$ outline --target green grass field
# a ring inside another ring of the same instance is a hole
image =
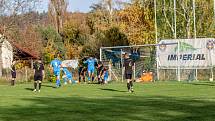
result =
[[[157,83],[135,84],[135,94],[126,93],[126,84],[95,85],[91,84],[73,85],[68,85],[57,89],[53,88],[54,84],[50,84],[48,83],[44,84],[40,93],[36,93],[32,92],[32,84],[22,84],[12,87],[5,85],[0,85],[0,121],[83,121],[131,121],[135,120],[146,121],[215,121],[215,83],[211,82],[182,83],[176,82],[155,82]]]

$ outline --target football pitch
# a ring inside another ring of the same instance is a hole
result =
[[[215,82],[195,82],[191,83],[181,82],[158,82],[154,83],[149,83],[141,84],[135,83],[135,93],[127,93],[126,84],[115,83],[106,85],[86,84],[67,85],[57,89],[53,88],[55,84],[47,83],[43,84],[41,92],[32,92],[33,84],[20,84],[13,87],[6,85],[0,85],[0,121],[133,121],[137,120],[142,121],[215,121]]]

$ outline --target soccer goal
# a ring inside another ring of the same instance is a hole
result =
[[[121,81],[123,82],[124,80],[124,72],[123,68],[124,56],[125,53],[128,53],[130,57],[134,62],[134,68],[133,75],[134,79],[142,79],[142,81],[151,81],[158,80],[159,78],[159,64],[160,64],[158,56],[157,49],[161,49],[166,47],[167,46],[176,46],[179,44],[176,42],[168,42],[170,43],[150,44],[141,45],[125,46],[103,47],[100,48],[100,61],[110,62],[109,63],[109,69],[111,77],[110,79],[112,80]],[[144,74],[146,74],[145,76],[144,78]],[[178,67],[175,68],[178,69]]]

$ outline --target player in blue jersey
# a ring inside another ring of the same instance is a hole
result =
[[[61,86],[60,79],[60,74],[61,68],[60,70],[62,62],[62,61],[59,60],[57,55],[56,55],[54,60],[52,60],[50,65],[53,70],[54,74],[56,77],[56,86],[59,87]]]
[[[66,86],[68,80],[69,83],[72,83],[72,73],[65,67],[63,67],[63,77],[64,83]]]
[[[108,83],[109,72],[108,68],[104,68],[104,83]]]
[[[108,80],[109,72],[109,71],[108,67],[104,67],[102,71],[102,84],[106,84]]]
[[[90,81],[91,77],[93,82],[94,80],[94,76],[95,66],[97,62],[97,59],[96,59],[92,57],[91,57],[84,62],[85,63],[87,63],[88,77],[88,81]]]

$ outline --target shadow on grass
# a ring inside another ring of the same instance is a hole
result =
[[[157,96],[151,97],[132,96],[128,95],[129,96],[121,96],[110,98],[101,99],[97,98],[72,97],[62,98],[54,98],[40,97],[36,97],[32,99],[23,99],[24,102],[30,102],[29,106],[21,106],[17,105],[9,108],[5,107],[0,107],[0,120],[3,121],[57,121],[55,120],[62,121],[131,121],[135,120],[144,121],[212,121],[215,119],[215,115],[214,111],[215,107],[215,103],[214,102],[198,100],[174,98]]]
[[[55,88],[57,87],[50,85],[42,84],[42,87],[46,87]],[[25,88],[25,90],[31,91],[35,90],[32,88]]]
[[[35,90],[32,88],[25,88],[25,90],[31,91]]]
[[[86,84],[93,85],[99,85],[99,83],[97,82],[89,82]]]
[[[44,84],[41,85],[44,87],[56,88],[56,86],[55,86]]]
[[[128,92],[126,91],[122,91],[114,89],[110,89],[104,88],[106,89],[100,88],[99,89],[106,91],[119,92]]]
[[[194,82],[196,83],[186,83],[189,84],[193,85],[206,86],[215,86],[215,83],[213,82],[196,82],[198,83]]]

